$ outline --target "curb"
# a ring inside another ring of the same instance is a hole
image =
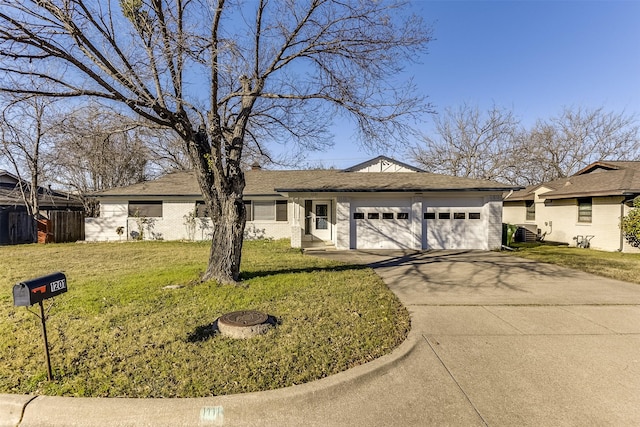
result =
[[[224,417],[226,409],[227,420],[241,412],[245,415],[239,425],[259,425],[247,420],[266,419],[274,414],[270,411],[288,407],[294,408],[322,398],[329,399],[333,396],[386,373],[407,358],[416,348],[421,338],[419,333],[412,328],[403,342],[390,353],[372,361],[312,382],[279,389],[241,394],[194,398],[143,399],[135,398],[90,398],[0,394],[0,427],[57,426],[61,427],[84,426],[191,426],[196,425],[211,426],[226,425]]]

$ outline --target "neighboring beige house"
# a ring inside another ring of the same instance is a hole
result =
[[[587,246],[598,250],[633,252],[638,251],[626,242],[619,227],[621,218],[626,215],[632,207],[633,199],[640,194],[640,162],[612,161],[602,161],[591,164],[572,176],[530,187],[509,194],[504,198],[503,217],[504,222],[519,225],[529,241],[537,237],[549,241],[566,243],[572,246]]]
[[[257,167],[245,173],[246,183],[244,197],[247,208],[246,238],[290,238],[292,247],[326,246],[343,249],[492,249],[501,247],[502,201],[503,192],[518,188],[490,181],[453,177],[429,173],[401,162],[382,156],[344,170],[307,170],[281,171],[263,170]],[[97,241],[130,239],[142,231],[144,239],[187,240],[202,240],[210,238],[211,224],[203,208],[202,196],[193,174],[184,172],[170,174],[156,180],[95,194],[100,203],[100,218],[87,218],[85,227],[87,240]],[[116,233],[117,229],[123,230],[122,236]]]

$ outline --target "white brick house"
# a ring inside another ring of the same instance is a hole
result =
[[[249,239],[262,238],[290,238],[292,247],[324,245],[342,249],[492,249],[501,247],[502,193],[517,188],[494,182],[433,174],[382,156],[344,170],[316,170],[274,171],[255,169],[245,172],[246,184],[244,196],[248,214],[245,237]],[[210,238],[211,224],[202,208],[202,197],[193,174],[184,172],[167,175],[157,180],[102,192],[96,195],[101,205],[101,217],[87,219],[85,230],[87,240],[102,241],[134,238],[141,231],[145,239],[186,240],[202,240]],[[122,235],[115,233],[121,226]]]

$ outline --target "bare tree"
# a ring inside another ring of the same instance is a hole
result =
[[[25,84],[25,75],[48,85],[50,89],[38,93],[61,97],[93,97],[123,104],[144,119],[174,130],[187,148],[214,225],[208,268],[202,278],[234,283],[239,277],[242,243],[246,214],[242,197],[245,184],[242,161],[247,146],[261,152],[276,139],[316,145],[326,141],[328,124],[336,113],[349,117],[358,125],[360,140],[370,143],[407,139],[411,133],[410,122],[431,109],[410,81],[400,82],[398,77],[404,63],[416,59],[430,40],[429,28],[418,18],[407,14],[402,1],[334,0],[260,0],[253,2],[234,2],[230,0],[107,0],[98,2],[81,0],[0,0],[0,90],[16,93],[34,93],[33,86]]]
[[[91,104],[66,114],[57,121],[54,155],[51,156],[58,172],[55,178],[56,182],[78,195],[83,202],[87,214],[91,216],[95,213],[95,206],[90,194],[101,190],[138,183],[146,180],[151,153],[146,144],[146,128],[136,121],[113,110],[108,110],[98,104]]]
[[[513,157],[513,141],[519,131],[519,122],[512,112],[494,106],[485,113],[481,112],[478,107],[465,104],[457,108],[446,108],[443,115],[433,116],[435,131],[434,136],[424,135],[421,143],[412,149],[413,158],[431,172],[463,177],[511,182],[516,166],[517,158]]]
[[[44,160],[50,153],[50,149],[53,143],[52,133],[53,123],[51,117],[55,101],[36,96],[21,98],[5,97],[2,115],[0,121],[0,152],[11,167],[14,174],[18,177],[19,181],[17,188],[24,202],[28,214],[33,217],[32,236],[34,242],[37,237],[37,222],[40,212],[39,189],[45,179],[48,163]]]
[[[526,176],[528,183],[538,183],[572,175],[592,162],[603,160],[636,160],[640,158],[640,127],[636,117],[624,113],[608,112],[601,107],[596,109],[578,108],[565,108],[558,116],[545,120],[539,120],[531,130],[523,134],[515,148],[521,160],[519,168],[522,176]]]

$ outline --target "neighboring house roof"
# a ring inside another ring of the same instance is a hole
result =
[[[599,161],[591,164],[580,170],[574,175],[580,175],[597,172],[614,170],[627,169],[633,169],[640,170],[640,161]]]
[[[46,210],[73,208],[80,208],[83,206],[81,201],[67,193],[39,187],[38,192],[38,200],[41,209]],[[4,170],[0,170],[0,206],[24,206],[23,195],[19,183],[20,181],[18,177]],[[28,184],[23,187],[27,194],[31,190]]]
[[[369,173],[352,172],[380,161],[380,157],[345,170],[306,170],[278,171],[259,169],[245,171],[246,186],[244,192],[244,196],[274,195],[287,192],[375,192],[468,191],[507,191],[520,188],[491,181],[447,176],[425,172],[385,157],[401,166],[410,168],[416,172],[391,172]],[[95,197],[128,196],[162,197],[169,196],[193,196],[200,197],[201,193],[194,174],[190,172],[175,172],[155,180],[96,193]]]
[[[640,194],[640,162],[622,161],[608,162],[595,162],[586,167],[573,176],[527,187],[523,190],[515,192],[505,197],[505,201],[512,201],[533,200],[535,191],[542,187],[549,188],[549,191],[542,193],[545,199],[561,199],[602,196],[628,196]]]

